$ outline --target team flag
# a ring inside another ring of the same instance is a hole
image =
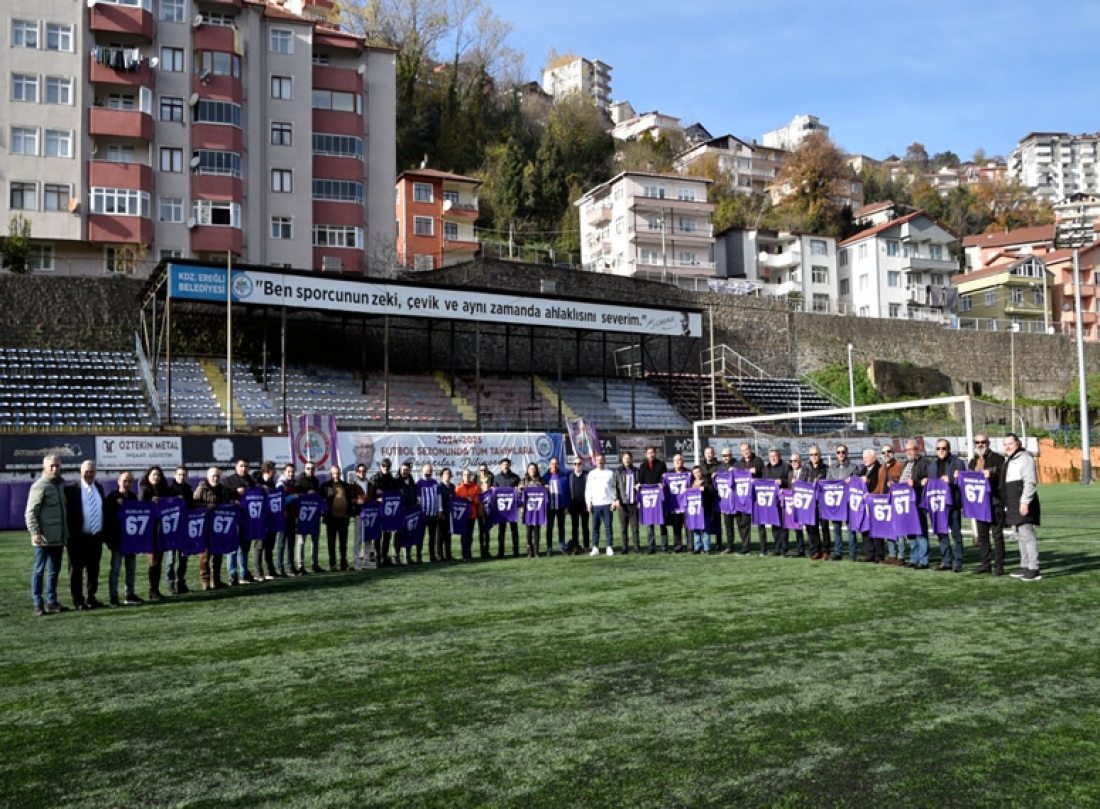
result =
[[[314,413],[295,416],[287,415],[287,428],[290,444],[290,455],[299,466],[311,461],[321,470],[333,465],[340,465],[338,437],[336,419],[334,415],[322,415]]]

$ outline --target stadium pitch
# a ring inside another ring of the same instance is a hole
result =
[[[12,806],[651,806],[1100,806],[1100,540],[1100,488],[1043,485],[1042,582],[803,559],[673,556],[564,557],[450,564],[318,575],[171,599],[166,603],[33,618],[28,589],[32,550],[25,533],[0,534],[0,613],[3,629],[0,687],[0,803]],[[976,550],[967,543],[967,567],[976,567]],[[66,575],[59,590],[68,604]]]

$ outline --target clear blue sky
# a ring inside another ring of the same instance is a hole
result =
[[[604,0],[489,0],[497,15],[513,24],[510,44],[525,53],[528,77],[538,79],[550,49],[602,60],[612,66],[612,98],[629,101],[638,112],[653,110],[680,117],[685,125],[700,120],[714,136],[730,133],[751,140],[803,113],[819,116],[840,148],[880,159],[919,140],[931,154],[950,149],[967,160],[979,146],[989,154],[1007,154],[1029,131],[1100,131],[1100,4],[1092,0],[962,0],[909,3],[862,0],[636,0],[627,3]]]

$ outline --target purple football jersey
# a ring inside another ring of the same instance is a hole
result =
[[[552,511],[556,511],[566,507],[568,495],[568,481],[565,474],[548,472],[544,477],[547,483],[548,497],[548,509]]]
[[[519,497],[516,489],[512,487],[499,487],[493,489],[494,509],[496,513],[498,523],[518,523],[518,513]]]
[[[643,484],[640,490],[640,525],[662,525],[664,521],[663,503],[664,499],[664,487],[659,484]]]
[[[870,522],[867,510],[866,498],[868,494],[865,482],[860,478],[853,477],[850,482],[848,489],[848,523],[851,531],[866,532],[870,530]]]
[[[798,480],[793,485],[794,509],[797,520],[804,526],[812,526],[817,524],[816,503],[817,494],[814,482]]]
[[[270,533],[278,533],[285,531],[285,511],[284,494],[282,489],[277,489],[265,495],[265,532]]]
[[[434,479],[420,479],[416,484],[418,501],[425,517],[438,517],[442,510],[442,501],[439,482]]]
[[[866,513],[869,525],[869,532],[873,538],[890,539],[896,539],[894,523],[894,515],[890,494],[867,494],[865,497]]]
[[[471,501],[463,497],[452,497],[450,504],[450,533],[462,536],[466,532],[471,515],[472,505]]]
[[[992,521],[991,498],[991,488],[988,480],[981,471],[967,471],[959,473],[958,480],[962,503],[962,512],[964,517],[975,519],[987,523]]]
[[[188,510],[185,517],[187,538],[185,544],[181,549],[184,555],[190,556],[199,555],[205,552],[207,548],[207,511],[205,507]]]
[[[706,530],[706,521],[703,506],[703,494],[701,489],[695,488],[690,488],[684,493],[685,511],[685,525],[688,530],[698,530],[702,531]]]
[[[182,550],[186,544],[187,538],[187,528],[184,518],[185,507],[183,499],[178,497],[160,498],[157,504],[160,537],[158,543],[158,550]]]
[[[540,486],[528,486],[523,489],[524,524],[530,526],[541,526],[546,525],[548,501],[548,493],[546,487]]]
[[[401,517],[403,508],[402,493],[397,490],[383,491],[381,502],[382,506],[381,515],[381,531],[388,533],[400,531],[402,526]],[[298,533],[304,533],[301,529]]]
[[[722,514],[737,514],[734,500],[733,477],[731,471],[721,471],[714,474],[714,483],[719,502],[719,509]]]
[[[371,541],[380,540],[382,533],[382,502],[376,500],[364,502],[360,510],[359,519],[361,524],[362,536],[365,541]]]
[[[150,501],[125,500],[120,503],[118,514],[121,532],[120,551],[124,554],[154,553],[155,549],[156,509],[157,504]]]
[[[240,504],[242,515],[243,534],[242,539],[253,541],[263,539],[265,535],[264,523],[265,519],[265,494],[262,488],[249,488],[241,495]]]
[[[479,494],[479,499],[485,518],[486,526],[495,526],[500,522],[495,507],[495,500],[492,488]]]
[[[847,483],[843,480],[817,480],[818,492],[817,500],[821,518],[829,521],[846,522],[848,518],[847,497]]]
[[[690,485],[691,474],[686,472],[668,472],[663,477],[668,493],[665,503],[669,513],[678,514],[685,513],[686,507],[685,495]]]
[[[931,532],[940,535],[947,534],[949,530],[950,519],[949,515],[953,502],[950,485],[939,478],[929,478],[925,482],[921,505],[928,514]]]
[[[735,513],[751,514],[753,508],[752,485],[752,475],[751,470],[735,469],[732,471],[733,489],[733,497]]]
[[[782,511],[782,523],[784,528],[791,530],[800,530],[805,526],[797,518],[795,507],[795,492],[791,489],[780,489],[780,499]]]
[[[402,547],[422,546],[425,532],[425,517],[421,507],[417,505],[413,505],[404,509],[401,520],[400,543]]]
[[[921,536],[921,527],[917,509],[916,495],[914,490],[910,485],[902,484],[893,486],[890,491],[890,495],[893,514],[893,529],[895,537],[914,536]]]
[[[752,511],[752,523],[758,525],[777,526],[781,525],[779,493],[780,489],[780,481],[772,479],[758,479],[752,481],[752,494],[753,498]]]
[[[635,488],[636,476],[633,468],[624,470],[626,496],[623,501],[626,505],[635,503],[637,494]]]
[[[239,533],[240,509],[236,503],[226,504],[217,505],[209,513],[208,531],[209,535],[209,547],[210,553],[223,555],[239,550]]]

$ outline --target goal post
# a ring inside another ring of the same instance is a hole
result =
[[[804,410],[717,419],[706,419],[693,422],[694,461],[697,466],[702,460],[703,431],[712,427],[735,428],[741,425],[748,427],[760,423],[794,421],[805,419],[839,416],[849,416],[853,418],[859,413],[876,413],[959,404],[963,404],[965,429],[965,450],[969,458],[973,452],[973,425],[972,396],[963,395],[927,399],[911,400],[879,404],[808,411]],[[801,436],[803,440],[813,440],[816,436],[812,433]]]

